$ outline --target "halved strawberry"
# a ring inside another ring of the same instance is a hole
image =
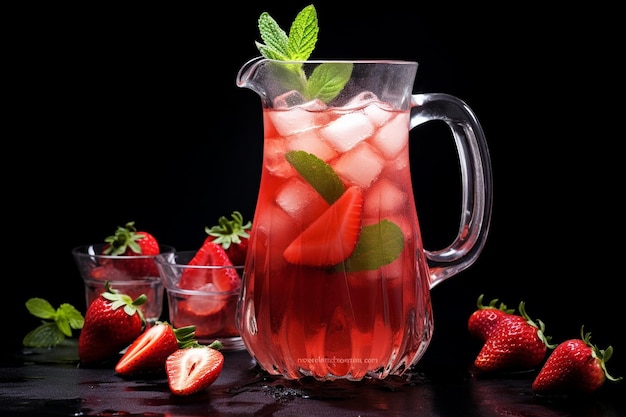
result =
[[[144,373],[164,371],[167,357],[178,349],[188,347],[198,342],[194,339],[195,326],[187,326],[176,329],[166,322],[157,322],[146,330],[131,344],[115,366],[115,371],[120,375],[129,375],[139,373]]]
[[[215,381],[220,374],[223,367],[224,357],[220,351],[209,346],[205,346],[191,347],[177,350],[169,356],[166,361],[166,369],[168,384],[172,393],[181,396],[191,395],[205,389]]]
[[[359,187],[354,186],[347,189],[336,202],[331,205],[321,216],[312,223],[285,249],[283,256],[289,262],[295,264],[319,267],[336,265],[349,257],[355,249],[361,229],[361,215],[363,203],[363,194]]]
[[[186,268],[183,272],[179,284],[180,288],[195,290],[202,289],[206,290],[208,284],[214,284],[216,291],[231,291],[238,288],[240,284],[240,278],[235,268]],[[187,265],[194,266],[234,266],[222,246],[212,242],[213,237],[208,236],[201,247]]]

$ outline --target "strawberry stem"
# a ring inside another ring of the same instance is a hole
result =
[[[217,340],[216,340],[207,346],[213,349],[218,350],[222,349],[223,345],[221,341]]]
[[[550,343],[551,337],[544,334],[545,328],[545,324],[541,320],[537,319],[535,323],[528,315],[525,310],[525,302],[521,301],[519,305],[518,309],[521,315],[527,322],[530,325],[537,328],[537,335],[541,341],[545,344],[548,349],[553,349],[558,345]]]
[[[211,227],[205,227],[205,232],[210,236],[215,237],[213,242],[221,245],[226,250],[233,244],[241,243],[241,238],[249,238],[249,231],[252,225],[251,220],[244,224],[243,221],[243,217],[240,212],[235,211],[231,214],[232,220],[228,220],[225,216],[221,216],[218,221],[219,224]]]
[[[584,333],[584,324],[581,328],[581,338],[586,345],[592,349],[592,355],[599,360],[602,369],[605,375],[606,379],[612,382],[617,382],[623,379],[622,377],[614,377],[609,374],[606,367],[606,363],[610,358],[612,356],[613,350],[612,346],[608,346],[605,350],[600,349],[590,341],[591,337],[591,332]]]
[[[197,342],[195,338],[195,334],[196,326],[192,325],[179,328],[173,328],[174,333],[177,339],[179,348],[185,348],[197,345]]]
[[[499,306],[496,306],[498,299],[492,299],[490,303],[487,306],[483,305],[483,302],[484,294],[482,294],[478,297],[477,302],[477,306],[479,310],[490,309],[497,309],[502,311],[508,314],[513,314],[515,311],[515,309],[509,308],[503,303],[501,302]]]
[[[142,325],[146,323],[145,317],[142,310],[138,307],[147,301],[147,296],[143,293],[134,300],[129,295],[120,293],[118,290],[112,288],[108,279],[105,283],[105,291],[100,295],[111,302],[111,308],[114,310],[123,306],[125,312],[130,316],[137,313],[141,319]]]
[[[104,241],[110,245],[102,252],[106,255],[111,255],[115,256],[124,254],[129,247],[134,253],[140,254],[142,253],[141,246],[136,242],[146,236],[138,232],[134,225],[134,221],[130,222],[126,223],[125,227],[118,227],[114,235],[106,237]]]

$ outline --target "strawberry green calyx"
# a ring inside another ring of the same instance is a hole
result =
[[[558,345],[550,343],[551,336],[546,336],[544,332],[545,330],[545,324],[541,320],[537,319],[535,323],[528,315],[525,310],[525,302],[521,301],[518,308],[521,316],[525,319],[528,324],[532,326],[537,328],[537,335],[541,341],[545,344],[548,349],[553,349]]]
[[[105,242],[110,245],[104,250],[104,255],[111,255],[115,256],[124,254],[129,247],[134,253],[140,254],[142,253],[141,246],[136,242],[146,236],[138,232],[134,225],[134,221],[126,223],[125,227],[118,227],[114,235],[105,238]]]
[[[143,304],[147,301],[147,295],[142,294],[134,300],[129,295],[120,293],[118,290],[112,288],[109,281],[105,281],[105,291],[100,295],[104,298],[111,302],[111,308],[115,310],[122,307],[126,313],[130,316],[136,313],[141,319],[142,324],[146,324],[146,321],[143,313],[139,306]]]
[[[177,340],[179,348],[185,348],[193,346],[197,344],[195,337],[195,333],[196,327],[195,325],[185,326],[186,327],[176,328],[172,327],[172,328]],[[163,322],[163,324],[169,325],[169,322]]]
[[[54,347],[63,341],[67,337],[72,337],[72,329],[76,330],[82,329],[84,322],[84,318],[82,314],[71,305],[66,303],[61,304],[58,309],[54,309],[50,303],[44,299],[40,298],[30,298],[25,305],[29,312],[34,316],[42,319],[42,324],[27,334],[23,339],[23,346],[37,348],[42,347]]]
[[[159,324],[166,325],[171,327],[177,340],[178,348],[181,349],[196,347],[201,347],[206,345],[201,344],[196,340],[195,335],[196,325],[191,325],[178,328],[174,327],[166,321],[158,321],[154,324]],[[217,350],[220,350],[223,346],[222,341],[216,340],[207,346]]]
[[[499,300],[497,299],[492,299],[488,305],[484,305],[483,302],[484,294],[481,294],[477,300],[477,308],[480,310],[489,309],[493,309],[500,310],[508,314],[513,314],[515,311],[515,309],[509,308],[502,302],[498,305],[497,304]]]
[[[205,227],[205,231],[209,236],[216,237],[213,241],[214,243],[219,244],[226,250],[233,244],[237,244],[241,243],[241,238],[249,238],[249,231],[252,225],[251,220],[244,224],[243,221],[243,217],[240,212],[234,211],[231,216],[233,220],[228,220],[225,216],[221,216],[218,221],[219,224],[211,227]]]
[[[217,350],[221,350],[223,346],[222,342],[218,340],[213,341],[208,347]]]
[[[592,349],[592,356],[598,360],[601,367],[607,380],[614,382],[622,381],[623,377],[614,377],[609,374],[606,367],[606,363],[610,358],[612,356],[613,350],[612,346],[608,346],[605,350],[600,349],[590,341],[591,337],[591,332],[584,333],[584,326],[581,326],[581,338],[586,345]]]

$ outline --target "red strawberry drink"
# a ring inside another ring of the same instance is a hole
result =
[[[241,335],[248,349],[265,369],[292,379],[310,375],[320,379],[346,378],[358,380],[369,374],[381,379],[392,373],[401,373],[423,354],[432,330],[428,272],[423,261],[416,262],[416,253],[423,253],[410,176],[408,144],[409,110],[396,108],[370,92],[362,92],[338,107],[329,106],[319,99],[304,102],[298,92],[291,91],[275,99],[272,108],[264,108],[264,152],[261,184],[249,243],[238,322]],[[290,105],[299,99],[303,104]]]
[[[474,264],[486,240],[491,211],[491,169],[488,151],[481,128],[472,110],[458,98],[444,94],[412,94],[418,63],[406,61],[309,61],[318,37],[317,13],[311,4],[298,13],[288,33],[266,12],[261,13],[258,24],[261,40],[255,43],[262,55],[247,62],[238,72],[236,85],[254,90],[261,99],[264,112],[264,152],[260,189],[249,238],[236,323],[247,349],[266,372],[292,379],[311,376],[319,380],[377,378],[401,374],[420,359],[431,340],[433,328],[430,288]],[[423,249],[412,188],[409,158],[409,130],[430,120],[444,121],[454,139],[459,161],[463,199],[458,234],[449,246],[436,251]]]

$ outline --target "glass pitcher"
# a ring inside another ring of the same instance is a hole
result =
[[[262,173],[237,311],[237,325],[247,350],[267,373],[293,379],[311,376],[319,380],[381,378],[402,374],[422,357],[432,338],[434,324],[429,289],[473,264],[481,252],[488,234],[492,205],[492,174],[488,149],[481,126],[472,110],[461,99],[445,94],[411,94],[418,63],[403,61],[277,61],[258,57],[243,65],[237,76],[237,85],[255,91],[261,98],[264,128],[264,145]],[[458,234],[449,247],[430,251],[423,247],[411,180],[409,153],[409,130],[433,119],[445,121],[455,141],[461,167],[462,201]]]

